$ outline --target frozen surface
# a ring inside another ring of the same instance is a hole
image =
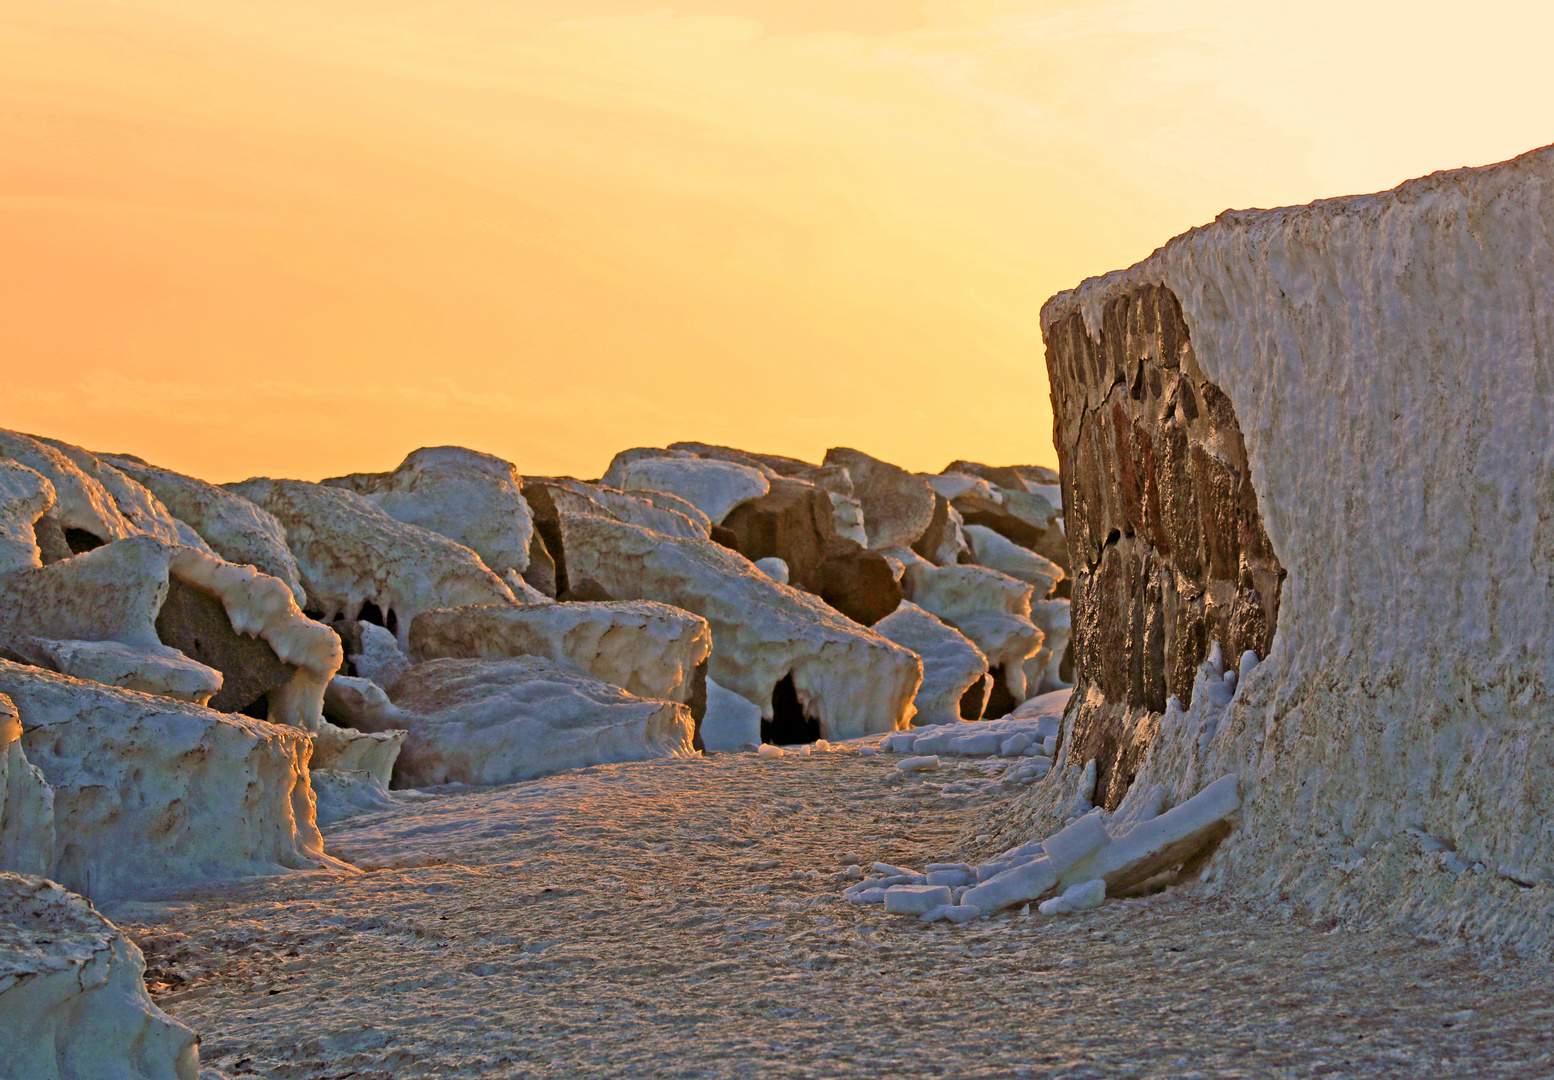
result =
[[[196,1080],[199,1069],[198,1040],[189,1028],[153,1005],[142,979],[145,965],[140,950],[86,901],[48,880],[0,872],[0,1053],[0,1077],[19,1080]]]
[[[652,457],[623,461],[617,458],[605,475],[603,483],[629,491],[665,492],[683,499],[707,516],[712,523],[720,523],[735,506],[767,494],[771,485],[758,469],[726,461],[672,457]]]
[[[1030,618],[1032,588],[1029,584],[992,569],[973,565],[932,566],[923,561],[905,566],[902,579],[908,599],[955,627],[979,648],[990,666],[1003,668],[1005,684],[1017,702],[1027,697],[1024,662],[1042,646],[1042,635]]]
[[[976,646],[963,634],[913,603],[903,601],[894,612],[872,627],[876,633],[917,654],[923,662],[923,681],[915,698],[916,714],[912,721],[917,726],[960,723],[961,700],[971,687],[981,684],[989,674],[987,660]]]
[[[23,731],[14,703],[0,693],[0,870],[25,874],[46,875],[53,861],[55,842],[53,792],[39,770],[28,762],[21,739]]]
[[[693,722],[686,706],[673,702],[641,698],[570,667],[540,657],[522,656],[500,660],[439,659],[416,665],[390,688],[390,697],[400,712],[395,724],[410,731],[395,769],[396,787],[424,787],[451,783],[484,784],[509,783],[566,769],[692,753]]]
[[[439,658],[494,659],[524,655],[546,657],[618,686],[635,695],[690,704],[695,670],[712,651],[712,636],[705,619],[678,608],[650,601],[618,601],[614,602],[482,606],[433,611],[418,616],[410,631],[411,658],[417,662]]]
[[[357,619],[365,602],[373,602],[387,619],[395,618],[401,644],[407,642],[410,623],[421,611],[472,604],[513,602],[512,592],[470,549],[428,529],[397,521],[369,500],[344,489],[296,481],[259,478],[225,487],[265,508],[283,524],[311,603],[318,607],[326,623],[340,616]]]
[[[14,702],[23,730],[20,745],[54,791],[55,848],[47,876],[99,902],[185,882],[339,865],[323,854],[306,767],[312,750],[310,736],[297,729],[213,711],[191,704],[80,681],[0,660],[0,691]]]
[[[213,484],[147,463],[138,458],[118,455],[98,455],[105,462],[146,487],[179,520],[193,528],[215,552],[228,562],[250,565],[285,582],[292,590],[299,608],[307,605],[295,559],[286,544],[285,530],[273,516],[250,501]]]
[[[910,723],[913,697],[921,680],[922,664],[913,654],[843,616],[811,594],[774,582],[742,557],[711,541],[675,539],[600,517],[566,514],[561,518],[570,572],[595,579],[614,597],[658,600],[697,613],[710,623],[714,645],[708,675],[724,687],[761,706],[770,719],[773,688],[790,673],[801,707],[819,724],[821,737],[837,740],[894,730]]]
[[[1093,334],[1106,303],[1144,284],[1166,284],[1182,303],[1196,364],[1230,398],[1242,428],[1268,535],[1287,573],[1272,653],[1236,686],[1194,696],[1191,710],[1169,710],[1128,798],[1143,798],[1158,784],[1176,801],[1223,772],[1243,777],[1244,816],[1209,868],[1210,883],[1232,895],[1281,896],[1328,915],[1394,920],[1430,933],[1463,933],[1545,949],[1554,937],[1553,729],[1554,551],[1548,541],[1554,484],[1554,147],[1498,165],[1439,173],[1386,192],[1276,210],[1229,213],[1172,241],[1144,262],[1053,298],[1043,310],[1043,327],[1078,312]],[[1416,833],[1432,837],[1440,849],[1423,851]]]
[[[963,530],[978,564],[1001,572],[1031,585],[1033,599],[1045,598],[1057,582],[1063,579],[1065,573],[1057,564],[1037,553],[1014,543],[993,530],[982,525],[964,525]]]
[[[707,752],[731,752],[761,745],[761,708],[708,678],[706,710],[701,723],[700,733]]]
[[[551,500],[559,511],[603,516],[680,538],[704,539],[709,536],[712,523],[703,512],[679,497],[666,492],[650,491],[627,492],[604,484],[591,484],[568,477],[528,477],[524,483],[541,485],[549,490]]]

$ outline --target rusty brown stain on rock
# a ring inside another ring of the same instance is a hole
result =
[[[1190,705],[1194,674],[1216,640],[1231,664],[1248,648],[1265,657],[1272,643],[1284,574],[1264,528],[1252,483],[1243,439],[1231,400],[1198,369],[1178,297],[1164,286],[1146,285],[1111,300],[1102,311],[1100,338],[1091,337],[1077,311],[1049,325],[1045,339],[1073,584],[1074,708],[1079,709],[1067,754],[1071,765],[1097,760],[1096,803],[1114,809],[1131,784],[1170,695]]]

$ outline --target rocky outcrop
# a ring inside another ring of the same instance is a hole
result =
[[[410,621],[422,611],[470,604],[515,602],[511,589],[468,548],[428,529],[396,520],[365,497],[340,488],[297,481],[258,478],[226,487],[263,507],[283,524],[311,603],[325,623],[338,617],[357,620],[368,603],[381,615],[382,622],[406,642]]]
[[[138,458],[125,455],[99,455],[100,459],[146,487],[180,521],[190,525],[225,561],[249,565],[286,583],[293,591],[298,607],[305,607],[307,602],[295,560],[286,544],[285,530],[274,517],[246,499],[204,481],[146,463]]]
[[[768,558],[780,558],[787,567],[789,584],[819,595],[824,587],[828,544],[836,533],[831,497],[817,485],[794,479],[774,476],[768,481],[769,491],[737,506],[724,517],[720,524],[732,534],[735,550],[753,562]]]
[[[714,643],[708,677],[761,707],[764,717],[797,733],[812,729],[808,739],[777,736],[788,742],[843,739],[907,725],[922,669],[916,656],[844,617],[814,596],[770,579],[742,557],[710,541],[677,539],[605,518],[562,513],[561,524],[570,575],[591,577],[614,597],[657,600],[697,613],[710,623]]]
[[[390,688],[389,695],[397,711],[391,722],[409,732],[394,771],[396,787],[418,787],[452,783],[489,784],[517,782],[567,768],[692,754],[693,724],[688,707],[678,703],[640,698],[565,665],[532,655],[499,660],[437,659],[413,667]]]
[[[1554,737],[1548,721],[1554,654],[1554,550],[1547,541],[1554,510],[1554,218],[1554,147],[1491,167],[1434,174],[1387,192],[1277,210],[1229,213],[1168,243],[1146,261],[1053,298],[1043,310],[1075,580],[1073,613],[1077,686],[1064,729],[1063,761],[1034,794],[1030,811],[1049,820],[1074,797],[1094,798],[1125,813],[1146,799],[1173,803],[1221,774],[1241,777],[1242,819],[1205,872],[1211,888],[1356,920],[1396,919],[1421,932],[1475,935],[1545,949],[1554,935],[1554,839],[1548,829]],[[1084,791],[1090,761],[1099,785]]]
[[[861,507],[868,548],[909,547],[919,540],[933,522],[935,510],[934,492],[921,477],[855,449],[838,447],[827,450],[824,462],[826,466],[846,468]]]
[[[216,712],[187,703],[86,682],[0,660],[0,693],[13,701],[22,729],[20,745],[53,791],[55,846],[46,876],[99,902],[177,883],[342,865],[324,854],[316,826],[307,769],[312,750],[312,738],[298,729]]]
[[[198,1041],[194,1032],[153,1005],[144,985],[145,962],[140,950],[83,899],[41,878],[0,872],[0,1018],[0,1076],[22,1080],[196,1080],[199,1073]]]
[[[410,630],[411,659],[417,664],[434,659],[498,659],[524,655],[547,658],[616,685],[637,696],[692,704],[696,672],[712,651],[712,637],[706,620],[678,608],[648,601],[484,606],[432,611],[418,616]]]

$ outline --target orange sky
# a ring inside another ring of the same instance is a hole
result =
[[[849,444],[913,468],[937,470],[952,458],[1054,463],[1037,313],[1044,298],[1087,275],[1123,266],[1228,206],[1275,205],[1389,186],[1432,169],[1498,160],[1554,139],[1544,50],[1554,31],[1554,4],[1197,0],[823,0],[419,0],[4,0],[0,31],[0,425],[129,453],[215,480],[390,468],[417,445],[457,442],[510,457],[523,472],[598,475],[615,449],[692,438],[817,459],[828,445]]]

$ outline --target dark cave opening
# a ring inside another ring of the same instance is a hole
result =
[[[778,745],[789,745],[814,742],[821,737],[819,722],[806,714],[801,704],[790,672],[775,685],[772,694],[773,717],[769,720],[763,718],[761,725],[762,742]]]

